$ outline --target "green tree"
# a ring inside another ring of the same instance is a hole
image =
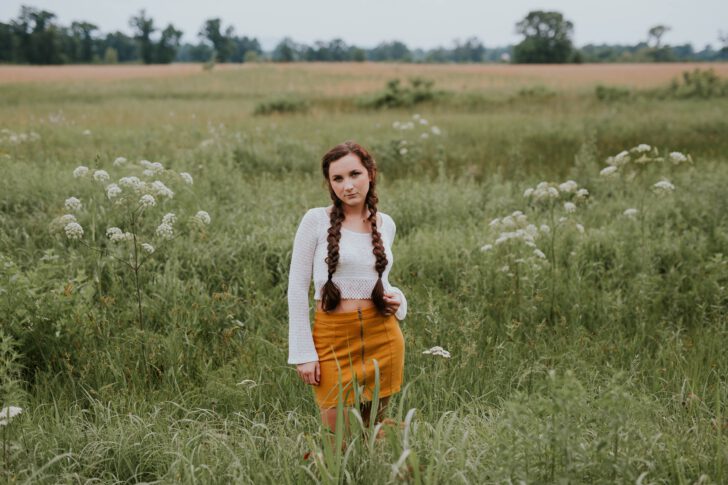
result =
[[[180,44],[180,40],[182,36],[182,31],[178,30],[170,23],[161,33],[161,37],[155,48],[155,62],[165,64],[170,63],[175,60]]]
[[[280,41],[273,51],[272,58],[273,62],[293,62],[299,60],[300,56],[299,48],[291,38],[287,37]]]
[[[93,59],[94,53],[94,40],[91,33],[99,28],[95,25],[87,22],[80,22],[74,21],[71,26],[71,32],[74,40],[76,51],[74,54],[75,61],[90,63]]]
[[[234,31],[233,27],[229,26],[223,35],[221,28],[221,18],[213,18],[205,21],[198,35],[200,37],[208,41],[212,44],[213,48],[216,53],[216,62],[227,62],[232,54],[233,46],[232,38]]]
[[[654,45],[655,49],[660,49],[661,45],[661,40],[664,34],[671,30],[670,26],[660,25],[656,25],[649,29],[648,34],[648,45],[650,40],[654,40]]]
[[[524,40],[514,47],[513,58],[515,63],[564,63],[570,61],[574,49],[571,39],[573,31],[573,23],[565,19],[561,13],[554,11],[539,11],[530,11],[525,18],[516,24],[516,32],[525,36]]]
[[[138,43],[140,56],[144,64],[148,64],[152,63],[154,59],[154,46],[151,39],[152,33],[156,30],[153,19],[146,17],[146,12],[142,9],[137,16],[132,16],[128,24],[136,31],[134,36]]]

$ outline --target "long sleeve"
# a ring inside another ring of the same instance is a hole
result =
[[[318,222],[315,211],[311,209],[303,217],[296,233],[294,241],[289,276],[288,290],[289,330],[289,351],[288,364],[297,364],[318,361],[318,356],[314,344],[310,325],[308,296],[313,268],[313,260],[318,238],[317,234]]]

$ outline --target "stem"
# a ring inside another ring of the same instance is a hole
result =
[[[549,277],[551,288],[551,293],[549,315],[549,323],[554,324],[555,288],[556,283],[555,278],[556,261],[555,258],[555,237],[557,228],[554,219],[554,203],[552,202],[549,209],[549,218],[551,225],[551,243],[550,254],[551,264]]]
[[[133,244],[134,252],[133,251],[134,263],[132,267],[134,272],[136,292],[137,293],[138,313],[140,331],[144,329],[143,320],[142,303],[141,290],[139,282],[139,270],[140,266],[138,262],[138,252],[136,235],[135,218],[133,218],[131,223],[132,227]]]

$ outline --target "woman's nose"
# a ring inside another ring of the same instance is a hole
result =
[[[346,181],[344,185],[344,190],[349,190],[353,189],[353,183],[350,181]]]

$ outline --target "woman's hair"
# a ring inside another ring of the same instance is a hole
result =
[[[337,197],[329,181],[329,168],[331,164],[349,154],[353,154],[357,156],[367,171],[370,179],[369,189],[364,203],[370,211],[368,219],[371,225],[372,235],[373,253],[376,257],[375,268],[378,274],[378,278],[371,295],[374,305],[382,314],[385,310],[384,291],[382,275],[388,263],[382,239],[377,227],[377,208],[378,198],[376,194],[376,178],[377,170],[375,161],[365,148],[352,141],[346,141],[330,149],[322,158],[322,171],[328,186],[333,205],[330,217],[330,227],[328,231],[328,254],[326,260],[328,267],[328,278],[321,292],[323,309],[328,312],[336,308],[341,300],[340,290],[332,280],[333,275],[339,262],[339,243],[341,236],[341,227],[345,217],[342,201]]]

